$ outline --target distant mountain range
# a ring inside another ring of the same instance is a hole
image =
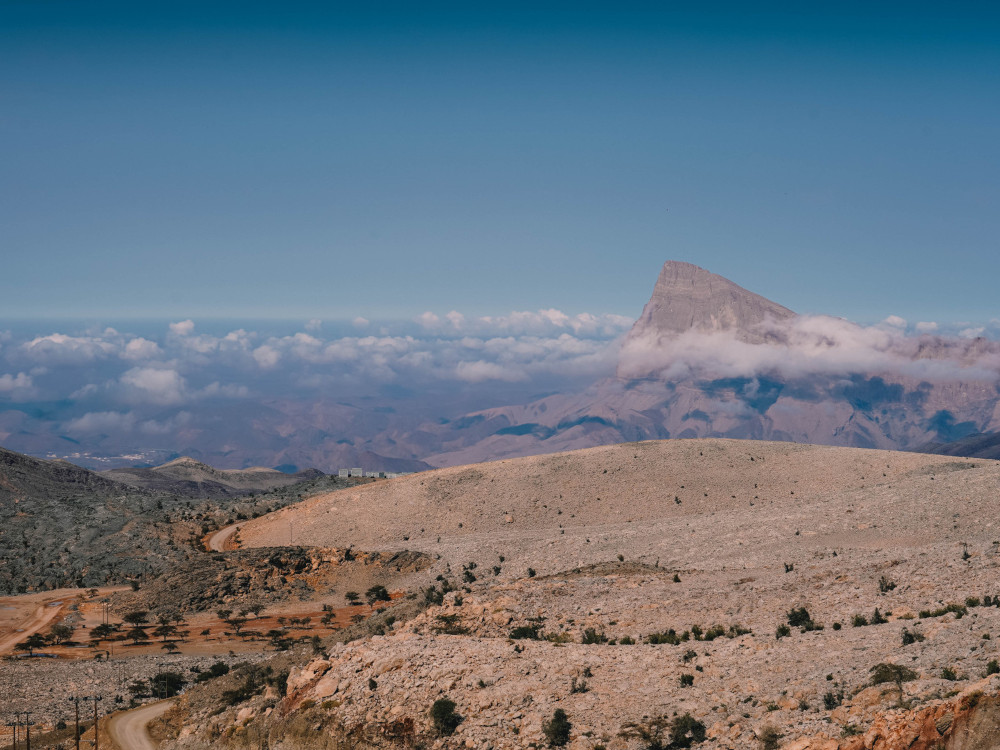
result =
[[[64,429],[81,410],[73,404],[16,404],[0,413],[0,442],[7,447],[38,456],[61,456],[92,469],[113,469],[106,477],[134,486],[182,495],[210,497],[267,489],[297,479],[258,469],[239,475],[211,470],[208,465],[247,472],[246,467],[276,467],[289,474],[311,466],[332,474],[342,468],[404,472],[646,439],[720,437],[790,441],[841,446],[950,452],[981,457],[1000,457],[1000,393],[1000,343],[988,339],[906,334],[899,319],[868,327],[830,316],[802,315],[693,264],[667,261],[639,318],[621,340],[606,344],[601,357],[603,377],[566,374],[542,394],[533,389],[510,390],[502,381],[488,381],[467,392],[445,379],[413,387],[372,383],[368,394],[340,401],[335,385],[318,397],[274,396],[203,402],[194,418],[186,405],[152,414],[152,421],[116,412],[89,414],[97,432],[76,433]],[[165,464],[155,469],[121,468]]]
[[[725,437],[906,450],[974,451],[981,457],[1000,454],[990,433],[1000,429],[999,344],[982,338],[954,339],[930,335],[906,336],[891,326],[867,328],[827,316],[802,316],[690,263],[666,262],[644,311],[623,342],[616,377],[602,380],[581,393],[552,395],[534,402],[479,411],[444,424],[424,425],[418,433],[426,451],[425,460],[438,467],[644,439]]]

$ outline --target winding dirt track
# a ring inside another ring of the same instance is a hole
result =
[[[63,612],[63,606],[51,606],[51,602],[44,602],[37,605],[33,610],[29,618],[18,624],[16,631],[9,635],[0,639],[0,654],[7,653],[18,643],[40,630],[50,623]]]
[[[213,534],[208,541],[208,546],[211,551],[221,552],[225,551],[227,543],[234,534],[239,529],[239,524],[235,524],[223,528]]]
[[[147,726],[150,722],[164,713],[173,706],[174,701],[168,700],[148,705],[134,710],[115,714],[108,719],[107,730],[108,734],[117,750],[157,750],[158,744],[153,741],[147,731]]]

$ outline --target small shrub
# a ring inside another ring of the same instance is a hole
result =
[[[889,621],[881,614],[878,608],[876,608],[870,621],[871,625],[885,624]]]
[[[903,683],[917,679],[917,673],[913,670],[903,666],[890,663],[880,663],[870,669],[871,676],[871,683],[873,686],[886,683],[893,682],[900,686]]]
[[[996,674],[1000,674],[1000,663],[995,659],[988,661],[986,669],[985,676],[990,676]]]
[[[693,745],[703,742],[706,737],[706,729],[703,723],[693,718],[688,712],[680,716],[675,716],[671,723],[670,733],[671,743],[669,747],[674,748],[689,748]]]
[[[879,587],[880,593],[884,594],[895,589],[896,587],[896,583],[882,575],[879,581]]]
[[[561,747],[568,744],[572,725],[565,710],[556,708],[551,719],[542,726],[543,733],[550,747]]]
[[[534,640],[540,640],[540,625],[526,625],[524,626],[517,626],[510,631],[509,638],[513,640],[521,640],[525,639]]]
[[[787,616],[788,624],[793,627],[800,627],[812,621],[810,615],[805,607],[800,607],[798,608],[794,608],[788,612]]]
[[[946,680],[953,681],[959,680],[958,676],[954,670],[948,667],[944,667],[941,672],[941,677]]]
[[[925,636],[921,633],[914,631],[909,631],[908,629],[904,628],[902,632],[902,645],[905,646],[918,642],[922,642],[925,640]]]
[[[599,632],[592,628],[586,628],[580,642],[585,645],[594,645],[607,644],[609,639],[608,638],[603,631]]]
[[[453,734],[464,718],[455,711],[456,705],[452,700],[446,698],[440,698],[434,702],[431,708],[430,713],[433,725],[438,734],[444,736]]]
[[[694,676],[691,674],[681,674],[679,682],[682,688],[693,686],[694,680]]]
[[[969,608],[980,607],[980,599],[977,597],[967,597],[965,601],[965,606]]]
[[[676,645],[689,638],[683,638],[677,634],[675,630],[671,628],[666,631],[658,633],[653,633],[647,636],[646,643],[653,645],[659,645],[663,644],[672,645]]]
[[[838,707],[842,704],[844,696],[842,691],[835,692],[829,691],[824,694],[823,702],[824,700],[824,708],[827,710],[832,710]]]
[[[759,742],[762,750],[778,750],[782,736],[782,732],[770,724],[762,729],[758,737]]]
[[[527,574],[529,578],[532,578],[536,576],[536,572],[533,568],[529,567],[527,570]]]
[[[634,639],[627,635],[619,638],[619,645],[633,645],[636,643]]]
[[[775,637],[779,640],[784,637],[790,636],[791,632],[790,627],[784,624],[780,624],[776,629]]]
[[[300,705],[300,710],[308,710],[316,706],[316,701],[312,699],[308,699],[303,701]]]
[[[571,687],[570,694],[580,694],[589,692],[589,687],[587,681],[582,679],[578,681],[575,677],[571,679]]]
[[[852,619],[852,627],[861,627],[868,626],[869,622],[865,616],[861,614],[855,614]]]
[[[949,603],[943,607],[933,610],[920,610],[919,615],[920,619],[939,617],[950,613],[954,613],[957,619],[961,619],[967,612],[967,607],[954,603]]]

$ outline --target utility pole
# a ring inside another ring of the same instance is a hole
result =
[[[75,749],[80,750],[80,740],[79,717],[79,696],[74,696],[67,699],[74,703],[75,707],[75,729],[74,733],[75,743]]]
[[[16,750],[17,740],[17,724],[16,720],[12,722],[8,721],[5,725],[11,728],[13,740],[11,746],[12,750]]]
[[[26,734],[26,750],[31,750],[31,736],[30,729],[33,724],[30,720],[30,712],[26,711],[24,713],[25,716],[24,723]]]
[[[94,695],[92,698],[94,710],[94,750],[99,750],[99,731],[98,708],[98,702],[103,700],[103,696]]]

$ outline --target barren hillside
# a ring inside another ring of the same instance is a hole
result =
[[[386,550],[406,548],[441,556],[426,575],[428,610],[381,636],[341,645],[291,673],[287,697],[260,695],[227,710],[192,692],[172,717],[188,726],[170,747],[201,748],[222,736],[232,747],[414,747],[547,747],[546,725],[559,708],[572,722],[569,748],[645,748],[628,726],[638,724],[648,735],[662,716],[668,739],[674,717],[687,715],[705,730],[701,748],[765,748],[769,729],[781,736],[780,746],[828,750],[867,748],[993,748],[986,740],[997,705],[977,696],[998,692],[1000,621],[996,513],[1000,463],[915,454],[726,440],[635,443],[437,471],[317,498],[241,525],[239,536],[245,546],[266,546],[294,534],[297,544]],[[435,729],[428,710],[440,698],[453,700],[462,720],[453,736]],[[876,684],[880,664],[900,670],[902,681]]]

